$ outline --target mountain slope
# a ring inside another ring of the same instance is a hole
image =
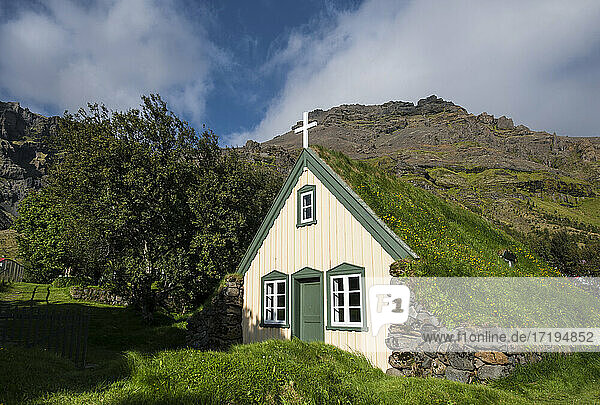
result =
[[[600,137],[583,138],[560,136],[541,131],[533,131],[522,125],[515,126],[510,118],[493,116],[485,113],[476,116],[451,102],[432,96],[416,103],[390,102],[377,106],[343,105],[325,111],[315,110],[310,113],[310,119],[317,121],[319,125],[311,130],[311,143],[342,152],[352,158],[369,161],[380,168],[424,189],[428,190],[448,201],[454,201],[517,235],[522,234],[523,241],[530,235],[541,235],[547,229],[551,235],[563,231],[569,234],[570,244],[591,246],[600,243]],[[301,137],[290,131],[261,144],[256,154],[277,148],[292,154],[297,153],[301,146]]]
[[[18,202],[32,189],[39,189],[42,185],[42,178],[46,173],[48,165],[52,157],[52,152],[43,146],[43,140],[48,137],[57,129],[58,117],[46,118],[21,107],[17,102],[0,102],[0,230],[8,228],[12,219],[17,213]]]

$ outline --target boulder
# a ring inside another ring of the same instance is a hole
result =
[[[484,112],[477,116],[477,117],[479,121],[485,124],[489,124],[487,125],[493,124],[494,120],[494,116],[487,113],[488,112]]]
[[[513,120],[504,116],[501,116],[497,121],[497,128],[502,130],[506,130],[513,129],[514,127]]]
[[[463,383],[467,383],[471,382],[471,381],[473,374],[472,372],[462,370],[458,370],[452,367],[447,367],[445,373],[446,379],[453,381],[461,382]]]
[[[472,355],[468,353],[448,353],[446,356],[450,365],[454,368],[460,370],[473,371],[475,368],[473,361]]]
[[[474,356],[479,359],[488,364],[494,364],[501,365],[508,364],[509,362],[507,355],[501,352],[493,351],[487,351],[483,352],[476,352]]]
[[[508,371],[507,367],[500,365],[484,365],[477,370],[477,374],[478,378],[482,380],[491,379],[496,379],[501,378],[508,375]]]

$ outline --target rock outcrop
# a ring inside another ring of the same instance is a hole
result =
[[[38,189],[42,186],[43,178],[47,173],[47,167],[53,156],[53,152],[45,146],[45,142],[51,134],[57,130],[58,117],[47,118],[24,109],[16,102],[0,102],[0,229],[8,228],[17,212],[18,203],[31,189]]]

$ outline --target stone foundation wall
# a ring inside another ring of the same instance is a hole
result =
[[[129,303],[123,298],[106,290],[100,288],[94,287],[90,287],[74,286],[70,288],[70,294],[73,299],[80,300],[102,303],[103,304],[125,306]]]
[[[473,353],[426,353],[394,352],[389,359],[390,368],[385,372],[389,375],[404,376],[433,377],[444,378],[455,381],[466,383],[496,379],[509,375],[517,365],[540,361],[543,357],[539,354],[528,353],[479,352]]]
[[[192,347],[203,350],[224,350],[232,345],[242,343],[242,331],[243,279],[235,275],[226,276],[225,282],[208,304],[199,312],[195,314],[188,320],[187,329],[188,332],[187,337],[188,344]]]
[[[390,375],[403,376],[436,377],[467,383],[491,380],[507,376],[520,364],[526,364],[540,361],[544,355],[537,353],[512,353],[508,351],[485,351],[465,350],[467,346],[459,346],[454,343],[425,342],[423,334],[437,333],[443,336],[453,332],[441,324],[437,318],[423,306],[417,303],[410,303],[408,320],[403,324],[389,326],[386,342],[388,347],[402,349],[402,351],[393,351],[389,359],[390,368],[385,372]]]

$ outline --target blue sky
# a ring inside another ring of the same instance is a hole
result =
[[[24,1],[0,0],[0,101],[19,101],[23,106],[47,115],[60,115],[66,109],[74,111],[88,102],[101,102],[116,110],[138,106],[140,94],[159,92],[175,112],[200,130],[204,124],[220,135],[222,144],[242,144],[248,139],[264,141],[288,130],[301,116],[302,111],[353,103],[378,104],[391,100],[413,101],[434,94],[456,103],[476,114],[486,111],[497,116],[506,115],[534,129],[576,136],[600,135],[600,1],[446,1],[442,2],[374,0],[233,1],[149,0]]]

